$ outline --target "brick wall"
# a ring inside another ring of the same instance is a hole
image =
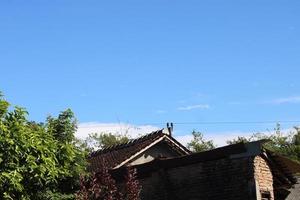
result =
[[[274,199],[273,182],[273,176],[271,172],[271,170],[268,164],[265,159],[260,156],[256,156],[254,159],[254,171],[257,188],[257,190],[258,200],[262,199],[261,196],[262,193],[269,193],[270,195],[270,199],[272,200]]]
[[[163,200],[167,199],[172,200],[238,200],[248,200],[256,199],[256,195],[254,175],[253,158],[249,157],[245,158],[240,158],[232,159],[226,158],[222,159],[197,163],[174,168],[163,169],[153,172],[140,180],[143,188],[141,194],[143,200]],[[256,163],[263,163],[264,162],[257,159]],[[259,164],[257,169],[262,169],[261,165]]]

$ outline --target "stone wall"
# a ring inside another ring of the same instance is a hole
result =
[[[262,199],[262,194],[265,194],[267,197],[269,193],[269,199],[273,200],[274,199],[273,182],[273,176],[271,172],[271,170],[268,164],[264,158],[260,156],[256,156],[254,159],[254,172],[255,176],[258,199],[258,200]]]
[[[209,200],[251,200],[256,199],[256,192],[254,176],[253,157],[245,157],[243,158],[234,158],[236,159],[225,158],[218,160],[213,160],[172,168],[166,168],[155,171],[140,179],[143,188],[141,194],[143,200]],[[259,164],[257,169],[261,168]]]

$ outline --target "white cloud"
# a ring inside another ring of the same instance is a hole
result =
[[[88,134],[97,132],[98,133],[105,132],[109,133],[127,134],[132,138],[136,138],[144,134],[150,133],[157,130],[162,128],[149,125],[136,125],[125,123],[108,123],[92,122],[87,123],[80,123],[78,127],[76,134],[75,134],[77,138],[84,139],[88,136]],[[227,145],[226,141],[238,138],[238,136],[249,137],[255,133],[259,132],[259,131],[251,132],[234,130],[232,131],[214,132],[208,133],[203,132],[205,140],[213,140],[215,144],[219,147]],[[190,133],[182,135],[177,135],[175,129],[174,136],[177,140],[181,143],[186,146],[188,142],[190,142],[193,138],[192,134]],[[290,128],[291,129],[284,129],[280,131],[285,134],[289,133],[294,129]],[[271,131],[260,131],[260,133],[268,135],[274,132]]]
[[[99,133],[103,132],[110,133],[127,134],[132,138],[136,138],[144,134],[150,133],[157,130],[162,128],[149,125],[142,125],[142,126],[125,123],[109,123],[91,122],[86,123],[79,123],[78,129],[75,136],[81,139],[85,139],[90,133]],[[209,140],[213,140],[217,146],[222,146],[226,145],[226,141],[236,138],[239,136],[250,137],[254,132],[231,131],[226,131],[228,132],[224,132],[204,133],[205,139]],[[174,136],[181,144],[185,145],[193,139],[192,134],[178,135],[177,136],[175,131]]]
[[[259,132],[265,135],[269,135],[274,133],[274,131],[253,131],[255,132],[240,131],[236,130],[237,131],[212,132],[214,133],[203,133],[205,141],[206,140],[213,140],[214,144],[216,144],[218,148],[219,147],[227,145],[226,141],[227,142],[229,140],[236,139],[238,136],[243,137],[249,138],[250,137],[254,134]],[[186,146],[188,142],[190,142],[193,138],[192,134],[178,135],[176,135],[176,133],[174,137],[182,144]],[[282,129],[281,132],[283,135],[287,136],[295,129],[289,128],[291,129]]]
[[[156,110],[155,113],[158,114],[164,114],[168,112],[165,110]]]
[[[197,109],[209,109],[210,107],[210,105],[206,104],[196,104],[198,105],[193,105],[176,108],[179,110],[183,111],[187,111]]]
[[[289,97],[274,99],[272,102],[272,103],[277,104],[281,104],[296,103],[300,103],[300,96],[293,96]]]
[[[204,135],[205,140],[213,140],[215,144],[219,147],[227,145],[226,142],[226,141],[234,139],[238,137],[238,136],[249,137],[254,133],[252,132],[233,131],[229,131],[227,132],[223,132],[207,133],[203,133]],[[184,135],[179,135],[174,137],[181,143],[186,146],[188,142],[190,142],[193,138],[192,134],[188,134]]]
[[[110,133],[116,133],[124,135],[125,134],[133,138],[135,138],[141,135],[142,134],[150,133],[153,131],[159,130],[161,128],[149,125],[136,125],[125,123],[107,123],[93,122],[89,122],[87,123],[81,123],[78,125],[78,129],[75,135],[77,138],[84,139],[91,133],[99,133],[103,132]]]

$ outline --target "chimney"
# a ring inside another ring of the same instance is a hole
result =
[[[166,125],[166,128],[164,129],[164,133],[170,135],[168,136],[172,136],[173,128],[173,123],[169,123],[169,121]]]

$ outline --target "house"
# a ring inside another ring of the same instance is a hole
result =
[[[141,164],[152,161],[156,158],[172,158],[187,155],[191,153],[186,147],[181,144],[171,136],[172,132],[172,127],[168,126],[167,128],[156,131],[146,135],[137,139],[131,140],[128,143],[116,145],[108,148],[99,150],[94,152],[89,156],[90,168],[92,171],[96,171],[101,165],[101,163],[104,159],[108,168],[112,169],[116,169],[125,166]]]
[[[267,142],[266,140],[257,141],[248,143],[240,143],[217,148],[213,150],[197,153],[191,153],[171,136],[169,131],[163,130],[157,131],[128,143],[95,152],[90,157],[91,165],[95,172],[101,160],[106,159],[111,170],[111,174],[118,183],[123,183],[126,172],[126,166],[133,164],[137,171],[137,177],[142,187],[141,196],[141,200],[249,200],[293,200],[300,199],[299,180],[297,176],[300,172],[300,164],[287,158],[265,149],[263,144]]]
[[[269,200],[300,199],[299,192],[299,183],[296,176],[300,171],[300,164],[268,150],[263,147],[266,140],[247,143],[241,143],[227,146],[204,152],[192,154],[174,158],[160,159],[156,159],[150,162],[134,166],[137,170],[138,178],[142,187],[141,196],[143,200],[160,200],[164,199],[177,200],[239,200]],[[125,172],[124,167],[113,171],[113,175],[120,183]]]

